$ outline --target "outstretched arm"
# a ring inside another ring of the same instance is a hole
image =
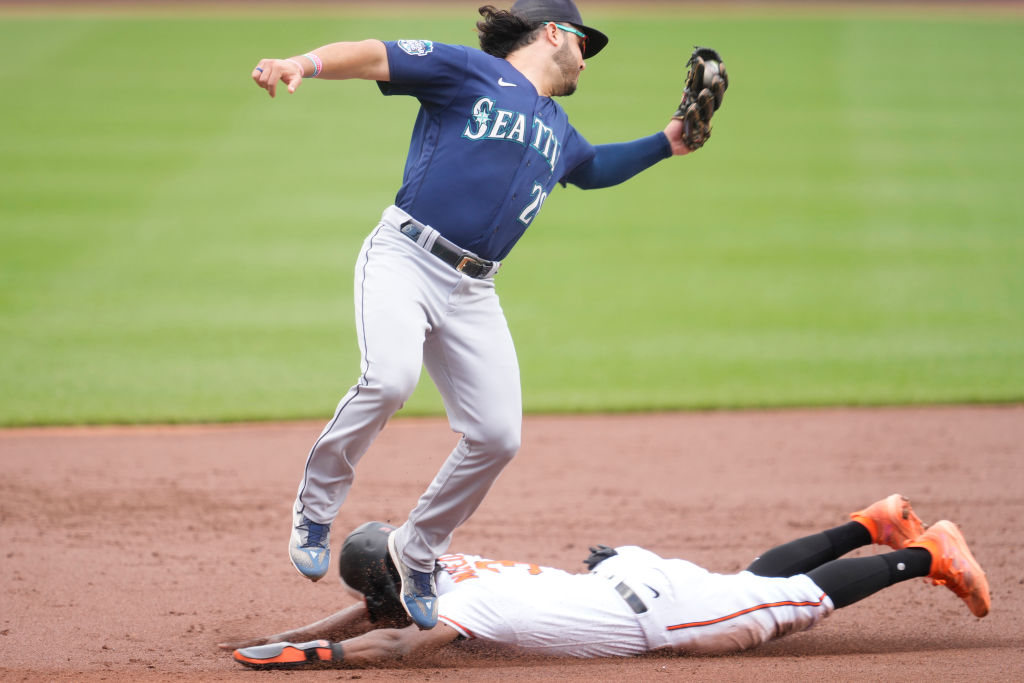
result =
[[[320,664],[326,663],[335,668],[365,668],[405,660],[414,660],[439,649],[457,639],[460,633],[446,624],[439,624],[430,630],[420,630],[415,624],[404,628],[382,628],[339,642],[333,642],[326,636],[333,631],[319,631],[302,629],[244,643],[222,644],[225,649],[238,646],[233,656],[240,664],[259,669],[293,666],[302,667],[312,662]]]
[[[612,186],[623,182],[658,162],[671,156],[676,153],[670,138],[665,133],[657,133],[631,142],[596,145],[594,157],[576,168],[565,177],[564,181],[575,185],[583,189],[594,189]]]
[[[399,629],[378,629],[345,641],[341,643],[344,658],[341,665],[359,668],[422,656],[443,647],[459,638],[459,633],[448,625],[440,623],[430,630],[421,630],[414,625]]]
[[[360,602],[323,619],[299,628],[271,635],[236,641],[220,643],[217,647],[227,650],[279,642],[301,642],[318,639],[339,641],[354,637],[371,631],[378,627],[369,618],[365,603]]]
[[[261,59],[253,70],[252,78],[258,85],[266,90],[271,97],[275,96],[278,82],[284,83],[290,93],[294,93],[304,77],[313,76],[333,80],[356,79],[388,81],[390,77],[386,48],[381,41],[371,39],[358,42],[341,42],[329,44],[302,55],[284,59]]]

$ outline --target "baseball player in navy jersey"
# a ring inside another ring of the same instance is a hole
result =
[[[472,555],[449,554],[439,557],[440,626],[429,632],[410,626],[399,603],[397,577],[387,551],[387,536],[394,527],[378,522],[366,523],[351,534],[341,549],[340,572],[348,588],[364,600],[312,625],[263,638],[219,646],[233,651],[236,661],[256,669],[313,666],[362,667],[397,661],[415,662],[416,657],[463,638],[522,648],[526,653],[583,657],[630,656],[652,651],[709,654],[746,650],[781,636],[810,628],[836,610],[904,580],[923,576],[952,590],[978,618],[989,613],[990,597],[987,579],[956,524],[940,520],[926,530],[906,498],[894,494],[850,515],[852,521],[771,549],[738,574],[716,574],[684,560],[666,559],[636,546],[591,548],[587,574],[575,574],[526,562],[496,561]],[[894,552],[851,558],[841,557],[856,548],[871,544],[889,546]]]
[[[354,290],[356,328],[361,357],[361,376],[344,397],[308,454],[294,505],[289,558],[301,574],[315,581],[327,573],[330,553],[329,531],[352,484],[356,465],[389,419],[412,394],[424,365],[441,393],[451,428],[462,436],[410,514],[390,538],[390,550],[401,573],[403,601],[416,625],[429,629],[437,623],[436,589],[431,568],[449,545],[453,531],[470,517],[520,445],[522,409],[519,368],[511,335],[494,288],[501,262],[536,219],[550,192],[562,181],[586,189],[616,185],[663,159],[690,151],[680,138],[682,121],[671,119],[663,131],[626,143],[592,145],[573,127],[554,97],[572,94],[587,60],[602,50],[609,38],[585,24],[572,0],[519,0],[509,11],[483,6],[478,27],[481,49],[416,40],[333,43],[289,59],[260,59],[251,77],[273,97],[280,85],[292,93],[308,78],[375,80],[383,94],[414,96],[420,103],[399,192],[364,242],[355,267]]]

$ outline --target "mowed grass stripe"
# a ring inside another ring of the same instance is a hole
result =
[[[519,349],[527,411],[646,410],[762,406],[1021,400],[1024,395],[1024,205],[1018,187],[1022,172],[1020,19],[1012,17],[727,14],[690,16],[670,10],[633,16],[603,8],[593,12],[614,43],[587,67],[580,92],[562,102],[579,129],[595,144],[639,137],[661,127],[677,98],[689,43],[712,44],[724,53],[734,82],[708,147],[688,159],[667,161],[621,187],[600,191],[557,190],[500,275],[499,291]],[[336,39],[420,37],[470,44],[472,17],[330,13],[321,17],[6,17],[0,24],[0,53],[21,72],[47,75],[19,80],[0,118],[0,354],[0,424],[268,419],[326,416],[359,371],[351,309],[351,270],[361,241],[398,186],[416,104],[406,98],[382,98],[373,83],[306,83],[298,94],[271,101],[247,79],[260,56],[293,54]],[[427,379],[407,405],[406,413],[439,413],[441,404]],[[985,44],[984,62],[960,60],[962,44]]]

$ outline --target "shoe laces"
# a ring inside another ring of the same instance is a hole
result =
[[[962,597],[970,592],[965,583],[965,567],[958,563],[954,558],[947,556],[948,564],[944,576],[936,581],[936,585],[944,585],[954,591],[958,596]]]
[[[955,544],[951,538],[936,536],[936,550],[944,565],[942,576],[931,578],[932,584],[946,586],[952,590],[960,597],[962,592],[968,592],[964,584],[964,579],[966,572],[966,564],[958,557]]]
[[[305,530],[307,535],[306,540],[301,547],[325,547],[330,529],[330,525],[325,525],[314,522],[303,516],[303,522],[298,528]]]

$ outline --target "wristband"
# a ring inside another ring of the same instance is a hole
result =
[[[312,62],[314,66],[314,70],[310,77],[316,78],[321,71],[323,67],[322,62],[318,56],[312,53],[305,53],[303,56],[307,58]]]
[[[359,668],[349,663],[344,662],[344,650],[341,642],[330,642],[331,658],[331,668]]]

